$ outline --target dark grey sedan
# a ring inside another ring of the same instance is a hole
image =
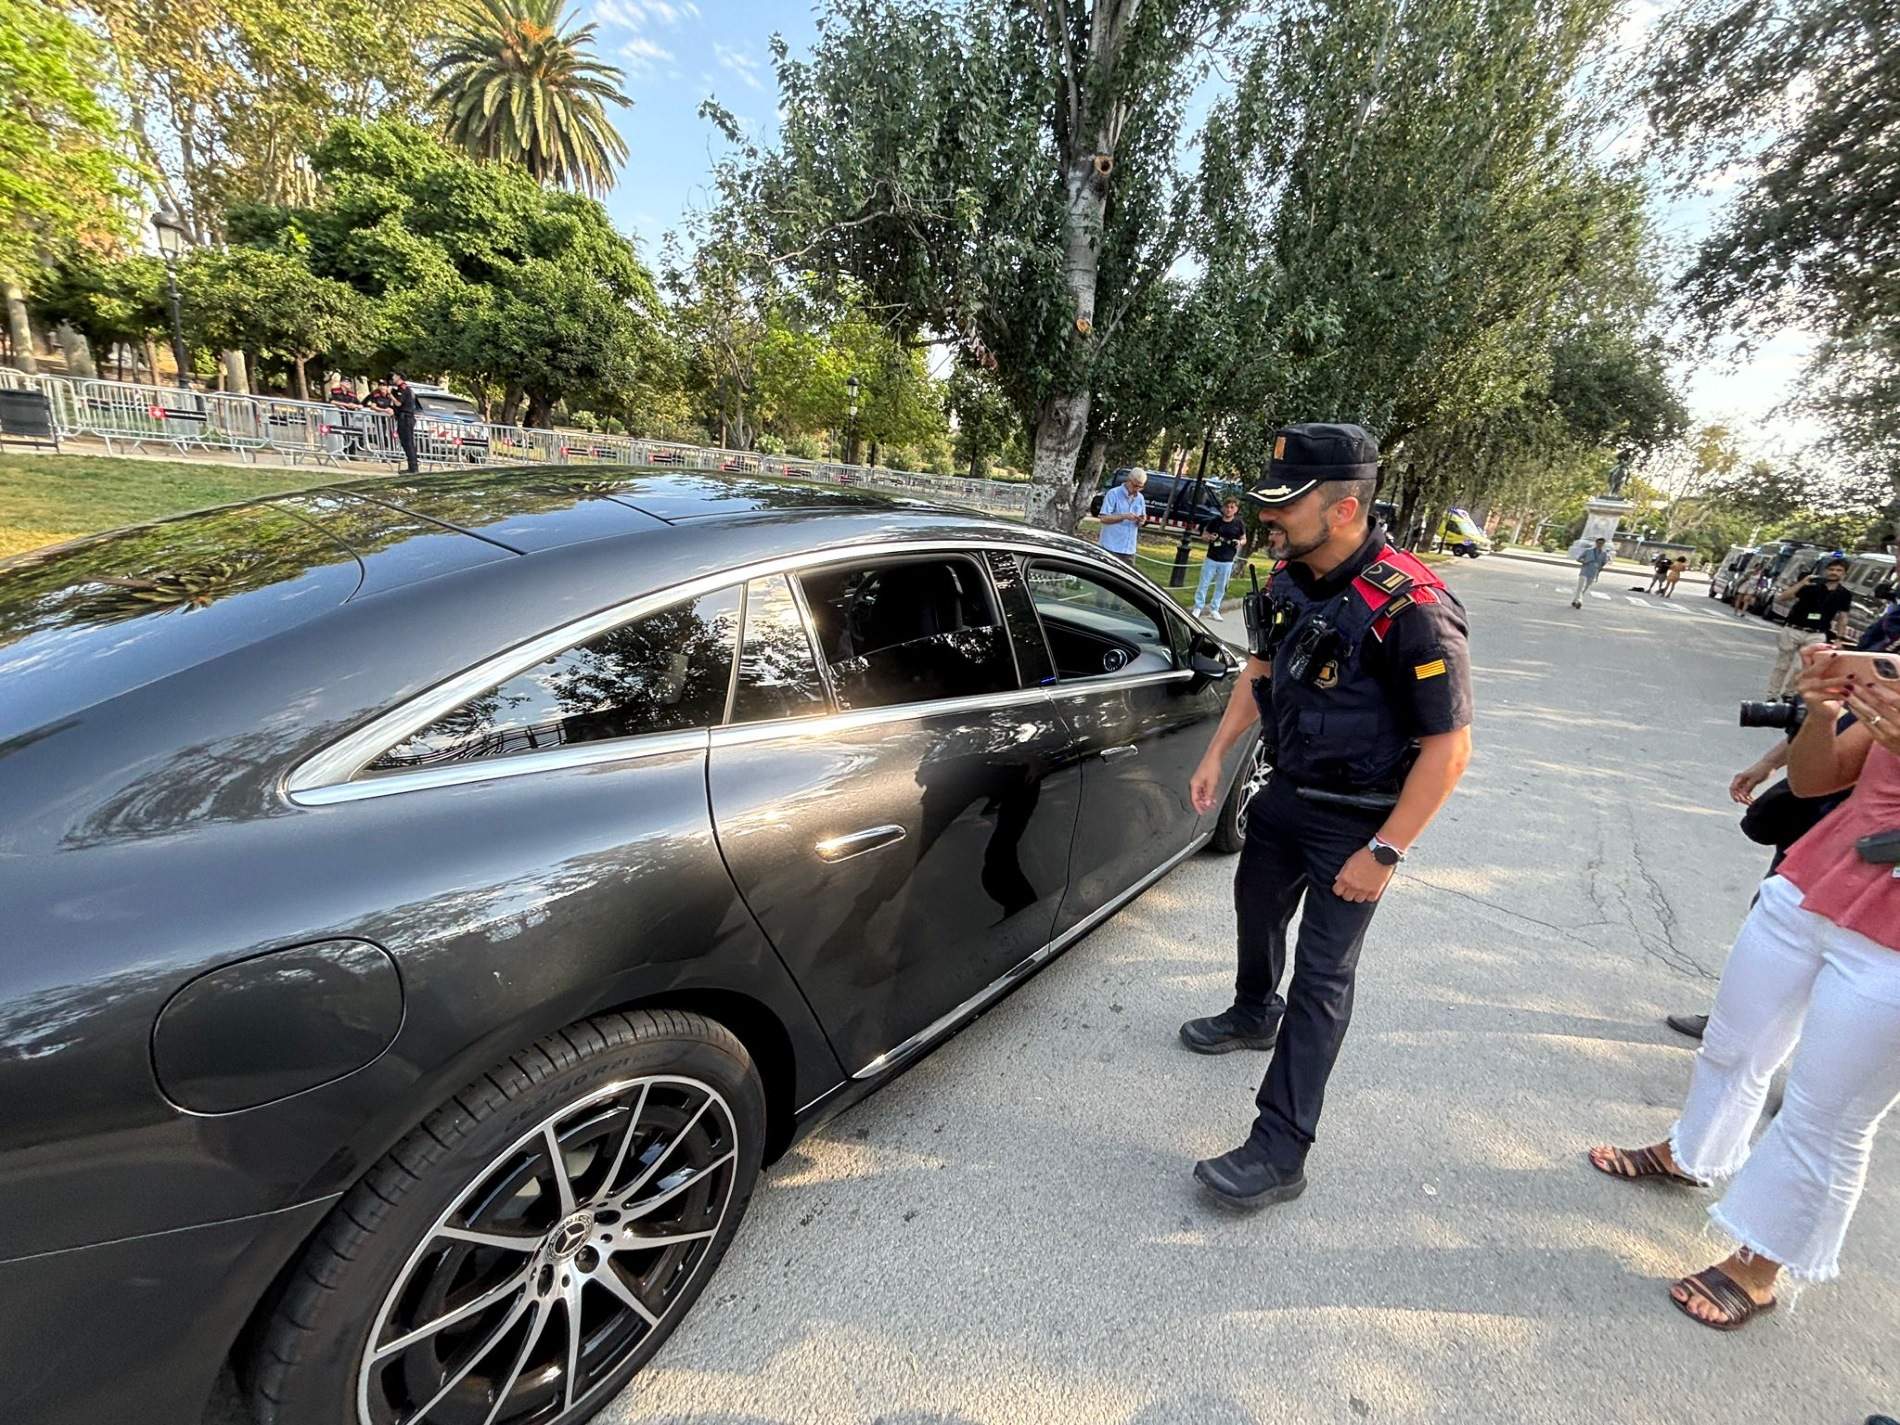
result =
[[[743,478],[604,471],[490,471],[335,486],[112,533],[0,565],[0,1369],[8,1418],[44,1425],[194,1421],[229,1364],[264,1422],[304,1425],[570,1425],[596,1412],[651,1357],[702,1289],[735,1231],[763,1163],[927,1051],[1205,843],[1236,849],[1240,791],[1202,818],[1186,795],[1236,662],[1151,585],[1083,543],[942,510]]]

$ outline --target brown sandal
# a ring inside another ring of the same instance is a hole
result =
[[[1613,1156],[1614,1168],[1600,1165],[1594,1156],[1586,1156],[1592,1167],[1609,1176],[1624,1180],[1636,1180],[1658,1177],[1677,1184],[1700,1187],[1698,1180],[1670,1169],[1653,1146],[1631,1150],[1609,1146],[1608,1150]]]
[[[1773,1297],[1765,1303],[1756,1301],[1748,1291],[1716,1265],[1704,1271],[1678,1280],[1676,1284],[1721,1311],[1726,1319],[1711,1321],[1697,1316],[1689,1310],[1688,1304],[1671,1294],[1671,1303],[1697,1324],[1719,1331],[1737,1331],[1757,1316],[1773,1311],[1778,1303]]]

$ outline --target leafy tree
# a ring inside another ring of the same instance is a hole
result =
[[[615,230],[598,201],[542,187],[521,166],[479,163],[413,126],[393,121],[339,124],[311,158],[320,186],[311,205],[249,205],[232,211],[229,226],[234,245],[295,263],[363,298],[354,327],[333,349],[356,370],[384,370],[396,365],[455,377],[473,389],[499,392],[495,416],[544,426],[563,398],[630,423],[660,416],[665,385],[677,375],[661,343],[659,294],[629,240]]]
[[[68,323],[85,336],[95,353],[102,355],[117,345],[140,347],[169,326],[169,309],[163,264],[158,258],[139,255],[109,257],[75,246],[46,268],[36,282],[31,306],[42,321],[49,324]]]
[[[1125,334],[1128,314],[1180,255],[1186,232],[1185,186],[1176,169],[1184,97],[1236,7],[1228,0],[1033,0],[1026,6],[979,0],[949,10],[916,0],[832,0],[819,18],[817,47],[810,60],[793,60],[777,45],[782,122],[778,146],[764,153],[744,146],[720,179],[726,204],[762,228],[757,244],[793,270],[856,282],[895,333],[946,336],[987,366],[1035,430],[1031,522],[1063,526],[1069,521],[1077,456],[1087,435],[1097,368]]]
[[[0,29],[0,277],[10,285],[23,282],[37,269],[42,252],[76,241],[97,244],[120,236],[126,227],[123,208],[133,173],[121,148],[121,128],[95,90],[100,47],[86,29],[46,0],[12,0]]]
[[[1828,441],[1829,454],[1878,477],[1866,497],[1900,517],[1900,288],[1893,279],[1900,219],[1900,185],[1893,180],[1900,153],[1900,67],[1893,63],[1893,9],[1888,0],[1687,0],[1669,24],[1661,26],[1650,72],[1650,111],[1654,126],[1681,165],[1686,183],[1719,169],[1742,175],[1742,184],[1681,281],[1688,309],[1709,333],[1729,333],[1739,318],[1759,332],[1774,331],[1795,315],[1826,338],[1811,369],[1810,403],[1847,436]]]
[[[261,351],[281,357],[293,370],[293,395],[304,400],[310,395],[306,367],[311,358],[342,346],[366,317],[366,305],[360,295],[346,284],[314,275],[301,259],[247,247],[200,251],[182,265],[179,276],[189,334],[208,347]]]
[[[178,213],[197,242],[217,241],[226,208],[251,200],[281,204],[308,200],[315,183],[306,155],[338,120],[414,110],[427,87],[416,45],[402,32],[428,33],[444,0],[415,0],[395,16],[381,0],[327,0],[314,6],[290,0],[75,0],[80,13],[101,38],[105,52],[105,74],[127,119],[133,146],[160,198]]]
[[[523,164],[537,180],[599,193],[612,186],[614,168],[627,157],[627,148],[608,116],[605,104],[631,106],[621,89],[624,72],[590,57],[595,25],[564,28],[566,0],[459,0],[437,38],[434,70],[441,80],[430,101],[444,112],[448,138],[473,156]]]
[[[957,420],[953,455],[971,479],[987,478],[992,461],[1022,429],[1021,417],[995,382],[982,368],[959,362],[950,375],[944,401]]]

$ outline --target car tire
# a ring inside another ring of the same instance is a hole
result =
[[[1228,855],[1239,853],[1244,843],[1247,809],[1264,789],[1272,769],[1263,756],[1263,745],[1257,736],[1244,754],[1227,797],[1222,805],[1209,845],[1217,853]]]
[[[577,1425],[607,1404],[658,1350],[703,1289],[738,1228],[761,1167],[766,1121],[764,1086],[744,1046],[724,1027],[695,1013],[643,1011],[602,1015],[568,1027],[507,1058],[435,1110],[345,1194],[297,1261],[259,1338],[250,1376],[253,1411],[260,1425],[426,1425],[440,1403],[442,1419]]]

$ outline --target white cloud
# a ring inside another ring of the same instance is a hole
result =
[[[676,27],[683,21],[699,19],[701,13],[697,4],[689,0],[595,0],[595,11],[599,19],[606,24],[638,32],[651,26]]]
[[[760,77],[761,63],[752,57],[716,41],[714,47],[715,56],[720,66],[732,73],[750,88],[762,91],[765,87]]]
[[[674,57],[671,52],[645,37],[636,36],[622,44],[618,52],[629,78],[640,79],[650,78],[657,73],[660,65],[671,62]]]

